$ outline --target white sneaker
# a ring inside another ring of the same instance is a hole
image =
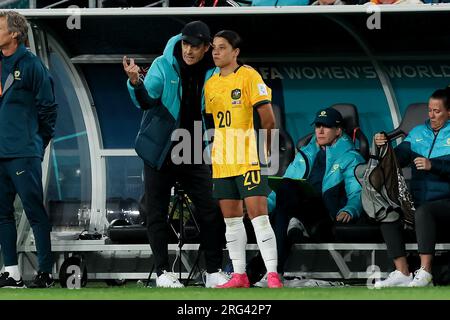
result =
[[[409,276],[404,275],[403,273],[397,270],[395,270],[389,274],[388,278],[375,282],[374,287],[375,288],[377,289],[389,287],[405,287],[409,285],[413,279],[412,274],[409,274]]]
[[[161,275],[157,277],[156,281],[156,285],[157,287],[168,288],[182,288],[185,286],[184,285],[180,283],[176,274],[171,272],[166,272],[165,269]]]
[[[224,284],[230,280],[230,276],[225,273],[221,270],[217,272],[213,273],[209,273],[205,272],[204,275],[205,276],[204,280],[205,288],[216,288],[216,286]]]
[[[254,287],[263,288],[267,288],[270,286],[267,283],[267,273],[262,277],[259,281],[254,283],[253,285]]]
[[[409,285],[409,287],[422,287],[433,286],[432,275],[428,272],[422,267],[419,270],[415,271],[414,275],[414,279],[412,281]]]
[[[254,287],[264,288],[268,288],[268,273],[266,273],[261,280],[253,284]],[[285,283],[283,276],[280,275],[280,279],[283,284]]]
[[[290,219],[287,230],[287,234],[288,238],[289,238],[295,242],[300,242],[304,238],[309,238],[310,236],[302,222],[298,219],[294,217]]]

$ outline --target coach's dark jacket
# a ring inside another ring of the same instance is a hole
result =
[[[0,97],[0,158],[37,157],[43,158],[45,148],[53,136],[57,113],[57,105],[55,101],[53,83],[48,71],[39,58],[32,53],[23,45],[19,46],[13,55],[6,57],[0,53],[2,93]]]

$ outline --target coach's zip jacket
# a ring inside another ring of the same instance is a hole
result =
[[[356,151],[352,142],[348,135],[344,134],[333,145],[326,147],[326,167],[322,185],[322,199],[330,215],[334,218],[339,212],[344,211],[348,212],[353,218],[359,217],[362,211],[361,197],[361,187],[356,178],[354,172],[357,165],[364,162],[363,157]],[[320,149],[316,142],[315,134],[309,144],[301,148],[287,169],[283,177],[294,179],[305,179],[309,176],[310,170]],[[268,199],[269,211],[272,211],[275,206],[276,198],[275,192],[271,192]],[[341,188],[345,189],[346,199],[339,198]],[[344,205],[340,206],[343,201]]]
[[[430,119],[423,124],[415,127],[410,132],[403,142],[394,149],[398,160],[401,167],[411,165],[412,175],[410,190],[413,196],[416,208],[425,202],[443,199],[450,199],[450,119],[436,134],[430,124]],[[429,159],[431,163],[431,170],[417,170],[413,162],[416,157],[423,157]]]
[[[55,101],[53,82],[47,69],[39,59],[34,59],[34,55],[21,43],[13,55],[6,57],[0,54],[2,89],[0,100],[0,158],[38,157],[43,158],[45,149],[54,134],[57,111],[57,105]]]
[[[144,161],[148,165],[156,169],[160,169],[166,157],[171,145],[171,135],[180,125],[180,109],[182,93],[182,87],[180,73],[180,68],[174,54],[175,45],[181,40],[181,34],[179,34],[169,39],[162,56],[157,57],[153,62],[142,84],[134,88],[128,79],[127,86],[133,103],[139,108],[145,110],[142,119],[140,129],[137,135],[135,143],[135,149],[137,153]],[[213,75],[215,68],[206,71],[205,82]],[[204,110],[204,91],[202,91],[202,115]]]

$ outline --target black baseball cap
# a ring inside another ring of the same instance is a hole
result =
[[[186,24],[181,31],[182,36],[182,40],[183,40],[195,46],[199,45],[202,43],[210,43],[211,39],[209,27],[201,21],[193,21]]]
[[[333,108],[325,108],[327,109],[322,109],[317,112],[314,122],[311,124],[321,124],[327,127],[341,127],[343,123],[343,119],[341,114],[340,113],[340,112]]]

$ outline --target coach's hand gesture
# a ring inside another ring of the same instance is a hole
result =
[[[133,58],[130,58],[128,63],[128,59],[125,55],[123,58],[123,64],[124,70],[126,73],[132,85],[136,86],[139,82],[139,76],[140,66],[136,65]]]

